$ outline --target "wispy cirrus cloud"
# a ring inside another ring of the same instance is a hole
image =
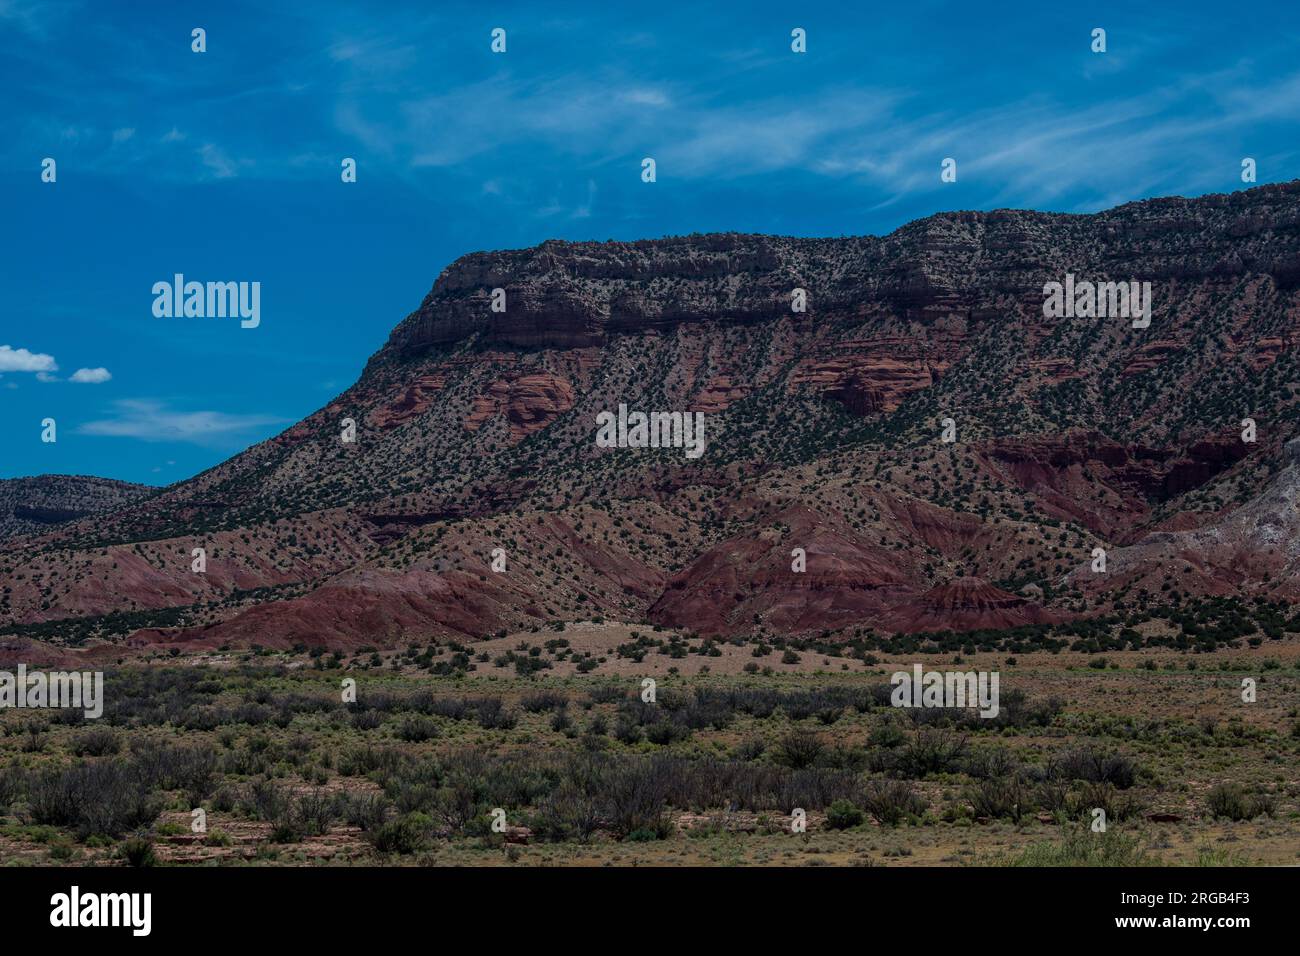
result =
[[[147,399],[124,399],[113,403],[114,414],[110,417],[84,423],[76,430],[82,434],[110,437],[121,437],[153,442],[186,442],[203,445],[218,445],[246,440],[249,435],[260,429],[287,423],[287,419],[267,415],[233,414],[210,410],[192,411],[178,411],[159,401]]]
[[[57,2],[53,0],[38,2],[31,0],[0,0],[0,28],[12,26],[30,37],[43,39],[54,24],[78,8],[81,4],[74,2]]]
[[[791,93],[727,95],[667,82],[646,86],[643,78],[611,69],[600,79],[579,72],[526,79],[506,74],[425,96],[381,99],[358,89],[341,94],[334,117],[339,131],[391,166],[413,169],[488,166],[524,152],[531,164],[562,155],[571,168],[588,172],[654,155],[662,181],[744,181],[764,176],[811,175],[886,191],[893,200],[940,189],[939,162],[948,155],[958,159],[961,181],[979,180],[980,206],[1063,202],[1070,211],[1089,211],[1159,191],[1190,193],[1232,186],[1236,157],[1223,157],[1225,149],[1249,149],[1256,127],[1300,121],[1300,70],[1268,74],[1241,64],[1218,71],[1169,77],[1122,94],[1080,99],[1045,90],[993,104],[972,104],[959,97],[926,99],[904,86],[845,84]],[[1273,158],[1267,181],[1289,179],[1300,150],[1293,148]]]
[[[168,68],[142,72],[118,67],[148,47],[189,40],[168,26],[129,31],[105,26],[98,35],[107,63],[92,71],[55,41],[15,52],[29,67],[38,96],[64,85],[75,90],[76,112],[39,108],[16,114],[17,141],[62,142],[86,165],[112,175],[147,164],[151,178],[185,182],[298,179],[337,168],[338,157],[355,154],[366,172],[421,185],[421,194],[438,199],[440,184],[462,197],[461,175],[480,183],[513,179],[508,201],[548,213],[576,204],[554,201],[558,178],[571,173],[575,183],[634,173],[642,155],[656,157],[661,183],[727,182],[777,193],[796,176],[861,191],[873,209],[939,189],[938,161],[953,155],[971,206],[1055,204],[1078,212],[1160,191],[1189,193],[1233,186],[1223,151],[1254,146],[1263,137],[1273,146],[1260,181],[1289,179],[1300,155],[1276,129],[1300,118],[1300,82],[1285,29],[1251,44],[1248,57],[1205,49],[1216,25],[1189,12],[1178,30],[1154,13],[1124,21],[1108,15],[1108,53],[1088,53],[1090,21],[1043,12],[1018,17],[1018,27],[1032,37],[1015,72],[990,70],[987,80],[963,71],[954,50],[981,42],[956,28],[938,32],[905,58],[863,43],[906,26],[910,38],[921,10],[838,17],[837,37],[814,27],[808,56],[791,55],[786,34],[758,15],[748,29],[733,30],[702,9],[652,28],[597,7],[568,19],[510,15],[510,53],[489,53],[487,28],[399,3],[379,13],[328,9],[303,21],[285,10],[286,30],[268,13],[266,30],[278,38],[274,56],[256,55],[261,35],[215,47],[235,60],[192,58],[184,44]],[[0,17],[28,24],[37,5],[0,0]],[[716,42],[683,45],[675,29],[686,25]],[[29,157],[0,145],[0,161],[28,164]],[[165,104],[157,114],[139,112],[140,102]],[[186,130],[200,130],[203,138],[180,145]],[[990,29],[982,17],[967,28]]]
[[[238,175],[242,167],[251,165],[250,161],[234,159],[220,147],[211,143],[206,143],[196,151],[204,167],[215,179],[225,179],[234,177]]]

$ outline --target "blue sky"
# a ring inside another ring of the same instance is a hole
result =
[[[190,476],[317,409],[346,386],[448,263],[466,252],[531,245],[548,238],[603,241],[724,230],[815,236],[883,233],[933,211],[1014,207],[1086,212],[1149,196],[1240,190],[1240,159],[1257,159],[1259,183],[1296,179],[1300,106],[1300,16],[1295,3],[991,4],[640,3],[555,4],[46,2],[0,1],[0,347],[0,476],[81,472],[163,485]],[[261,326],[242,330],[237,320],[154,318],[152,285],[179,272],[190,279],[261,282]],[[340,183],[341,158],[357,159],[358,182]],[[790,52],[792,28],[807,30],[808,53]],[[940,182],[941,160],[958,160],[958,182]],[[658,182],[642,184],[640,161],[656,158]],[[490,52],[492,28],[507,30],[507,53]],[[1090,52],[1092,28],[1107,30],[1107,53]],[[58,442],[40,442],[43,418],[57,419]],[[42,158],[57,160],[57,183],[41,183]],[[207,53],[191,52],[192,28],[207,30]]]

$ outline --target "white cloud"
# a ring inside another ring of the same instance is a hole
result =
[[[112,134],[112,141],[116,144],[123,143],[131,139],[135,133],[135,128],[124,127],[124,128],[115,129]]]
[[[203,164],[212,174],[217,179],[231,178],[237,176],[239,167],[243,164],[234,160],[219,147],[209,143],[204,145],[197,151]]]
[[[624,92],[623,98],[626,102],[637,105],[656,106],[656,107],[669,105],[669,98],[662,91],[655,89],[635,89]]]
[[[51,372],[59,370],[57,364],[52,356],[42,353],[34,353],[24,348],[14,349],[7,345],[0,345],[0,372],[10,371],[31,372]]]
[[[82,368],[78,369],[70,376],[69,381],[78,383],[97,384],[109,381],[112,377],[108,370],[102,367],[94,368]]]
[[[239,415],[207,410],[191,412],[174,411],[158,401],[138,399],[113,402],[115,417],[88,422],[78,427],[78,432],[91,435],[134,438],[146,441],[181,441],[199,444],[218,444],[225,439],[233,439],[244,433],[271,425],[285,424],[288,420],[264,415]]]
[[[56,382],[60,380],[58,377],[47,372],[41,371],[36,373],[36,379],[41,382],[46,383]]]

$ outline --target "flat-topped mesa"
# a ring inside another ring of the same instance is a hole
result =
[[[713,320],[758,321],[790,310],[790,290],[800,283],[792,268],[799,257],[782,247],[797,240],[727,234],[630,243],[569,243],[551,240],[531,249],[466,255],[444,270],[422,305],[395,329],[385,350],[405,355],[456,343],[478,332],[482,343],[521,347],[568,348],[603,344],[611,333],[669,327],[684,322]],[[492,311],[492,289],[505,290],[505,311]]]
[[[519,347],[564,348],[602,345],[611,335],[666,329],[692,322],[759,323],[791,315],[794,289],[807,290],[807,316],[856,316],[873,302],[902,315],[933,308],[962,310],[961,289],[977,286],[981,242],[971,231],[985,232],[985,214],[971,214],[972,219],[948,230],[940,217],[932,217],[936,228],[912,227],[901,243],[879,238],[812,239],[738,234],[716,234],[634,242],[578,243],[547,241],[532,249],[467,255],[448,266],[420,307],[396,328],[384,351],[404,357],[456,343],[478,333],[480,343]],[[1015,213],[996,221],[995,232],[1019,231],[1018,219],[1040,215]],[[492,289],[505,290],[505,311],[492,312]]]
[[[1234,193],[1142,201],[1087,216],[1010,210],[942,213],[910,223],[887,236],[817,239],[726,233],[626,242],[544,242],[530,249],[475,253],[460,257],[443,272],[421,305],[395,328],[380,356],[404,358],[478,337],[479,344],[529,348],[570,348],[602,345],[613,334],[666,329],[692,322],[756,323],[790,315],[793,289],[808,290],[807,316],[815,319],[866,317],[881,311],[922,322],[952,314],[979,319],[1016,307],[1033,308],[1040,304],[1042,283],[1071,273],[1098,280],[1188,281],[1267,273],[1283,288],[1300,282],[1300,181]],[[492,312],[492,290],[505,290],[505,311]]]

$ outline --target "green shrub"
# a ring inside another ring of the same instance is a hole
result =
[[[368,833],[368,838],[378,852],[408,855],[417,852],[427,844],[431,829],[431,821],[426,815],[419,813],[413,813],[382,824]]]
[[[829,828],[835,830],[844,830],[860,825],[864,819],[864,812],[847,799],[837,799],[828,807],[826,815],[826,823]]]
[[[149,867],[157,865],[158,862],[152,841],[145,838],[135,837],[124,841],[118,848],[118,854],[130,867]]]
[[[811,767],[826,749],[819,735],[806,730],[794,730],[782,737],[772,751],[772,759],[779,765],[797,770]]]
[[[1031,796],[1019,777],[1015,776],[989,777],[966,789],[966,797],[971,803],[975,816],[995,819],[1004,818],[1018,823],[1033,807]]]
[[[1240,785],[1232,782],[1224,782],[1215,785],[1206,795],[1206,807],[1212,817],[1238,821],[1250,820],[1262,815],[1272,816],[1276,808],[1276,799],[1273,795],[1264,793],[1246,794]]]
[[[897,780],[871,780],[865,785],[863,793],[863,807],[882,825],[897,826],[909,817],[918,817],[925,812],[927,805],[924,799],[913,790],[907,783]]]

